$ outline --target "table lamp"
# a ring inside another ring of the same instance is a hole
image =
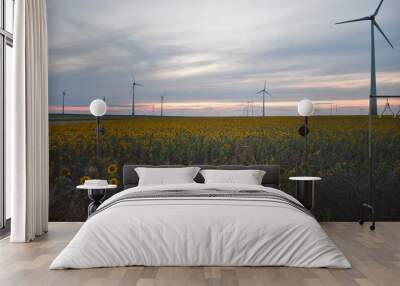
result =
[[[100,156],[99,141],[100,132],[104,132],[104,130],[100,128],[100,118],[106,114],[107,110],[107,105],[104,100],[98,99],[94,99],[90,104],[90,111],[92,115],[96,117],[96,160],[98,160]]]
[[[309,132],[308,123],[308,117],[312,115],[314,111],[314,106],[312,101],[308,99],[302,99],[298,104],[298,111],[299,115],[304,117],[304,125],[299,128],[299,134],[305,138],[305,160],[306,172],[308,172],[308,151],[307,136]]]

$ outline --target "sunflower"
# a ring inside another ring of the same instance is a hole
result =
[[[117,164],[113,163],[114,164],[110,164],[107,168],[107,172],[110,174],[114,174],[118,171],[118,167]]]
[[[61,172],[60,170],[61,176],[62,176],[66,177],[71,175],[71,173],[69,169],[65,167],[61,168]]]
[[[109,180],[110,184],[114,185],[118,185],[118,179],[116,178],[112,178]]]
[[[84,176],[80,178],[80,184],[84,184],[86,180],[90,180],[91,178],[88,176]]]

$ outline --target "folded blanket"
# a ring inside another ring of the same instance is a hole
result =
[[[157,199],[172,199],[177,200],[192,199],[194,198],[199,199],[203,198],[206,199],[215,198],[226,199],[249,200],[253,199],[274,202],[291,206],[308,215],[313,216],[311,212],[298,202],[290,199],[286,196],[264,190],[245,189],[232,191],[223,189],[209,188],[211,189],[193,190],[173,190],[155,191],[137,192],[129,193],[119,197],[114,200],[108,201],[101,205],[91,216],[91,217],[112,207],[123,202],[132,201],[139,201]]]

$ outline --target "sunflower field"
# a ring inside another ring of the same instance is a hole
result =
[[[303,122],[301,117],[143,117],[109,116],[100,122],[104,132],[100,137],[100,157],[96,160],[96,145],[95,120],[87,116],[50,115],[50,220],[55,221],[83,221],[87,218],[86,209],[89,202],[85,190],[76,190],[76,186],[91,178],[106,178],[110,183],[119,185],[118,191],[122,190],[122,165],[127,164],[149,164],[153,165],[172,164],[277,164],[281,166],[280,188],[293,195],[296,185],[288,180],[289,176],[304,175],[304,139],[297,132]],[[309,174],[323,177],[322,181],[317,185],[316,212],[317,217],[322,220],[357,220],[360,208],[360,203],[368,199],[368,116],[314,116],[309,119]],[[374,191],[373,196],[379,217],[400,217],[400,118],[378,117],[373,120]]]

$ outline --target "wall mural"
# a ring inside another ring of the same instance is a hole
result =
[[[281,168],[281,189],[293,195],[296,186],[288,180],[289,176],[302,174],[304,139],[298,135],[298,128],[302,123],[302,117],[272,117],[268,118],[254,117],[200,118],[178,117],[128,117],[117,119],[109,117],[101,122],[105,132],[101,139],[101,160],[96,168],[95,123],[93,118],[82,116],[78,120],[71,116],[50,115],[50,221],[68,221],[85,220],[88,202],[86,191],[78,190],[74,188],[86,179],[98,177],[105,178],[122,188],[121,168],[125,163],[143,164],[279,164]],[[352,220],[358,217],[361,202],[368,198],[367,116],[316,116],[310,118],[309,155],[311,174],[323,177],[323,181],[318,184],[316,200],[316,216],[322,220]],[[378,217],[399,217],[400,183],[400,119],[384,118],[374,118],[374,165],[375,195]]]
[[[321,1],[300,0],[295,6],[292,0],[183,1],[95,0],[75,1],[47,0],[49,43],[50,197],[50,221],[82,221],[86,219],[89,200],[86,190],[79,190],[75,187],[90,178],[106,179],[119,187],[107,196],[122,190],[122,168],[124,164],[279,164],[281,168],[281,190],[294,195],[296,185],[288,177],[304,174],[304,138],[297,132],[303,121],[296,109],[297,103],[306,97],[315,103],[315,114],[309,118],[309,175],[320,176],[323,180],[317,183],[315,214],[319,220],[354,220],[358,218],[361,203],[368,200],[368,126],[369,94],[391,95],[400,94],[400,53],[389,45],[400,43],[400,29],[397,12],[400,8],[400,1],[385,1],[377,16],[387,39],[376,29],[374,66],[371,60],[370,22],[345,25],[333,25],[361,14],[360,7],[368,11],[376,10],[376,1],[353,0]],[[378,218],[400,218],[400,98],[381,98],[373,115],[373,170],[375,207]],[[100,120],[105,133],[100,136],[100,158],[96,161],[96,121],[89,111],[89,104],[96,99],[104,99],[108,107],[107,114]],[[372,66],[376,67],[376,86],[374,80]]]

